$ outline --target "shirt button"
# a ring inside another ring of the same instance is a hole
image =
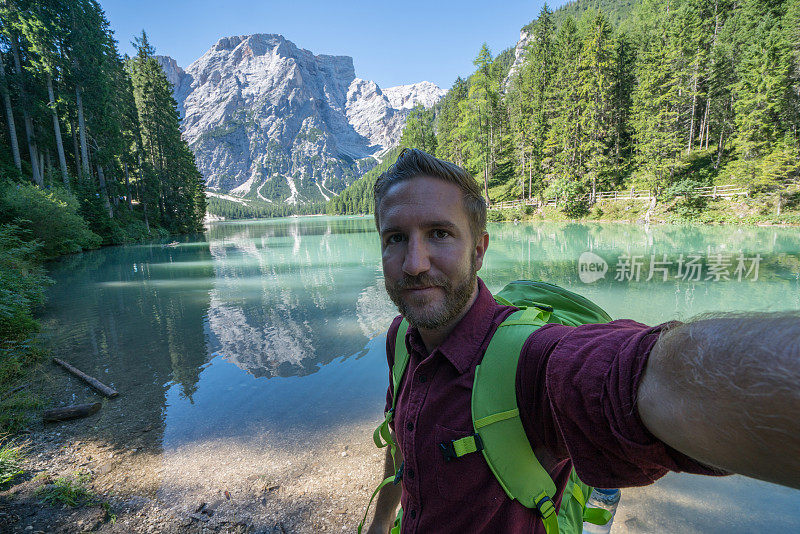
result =
[[[406,429],[409,431],[413,431],[414,427],[414,426],[413,422],[408,422],[406,426]]]
[[[408,477],[412,479],[414,478],[415,474],[413,469],[408,469],[407,472]]]
[[[409,513],[409,515],[411,519],[415,519],[417,514],[416,515],[416,510],[411,510]]]
[[[428,380],[427,379],[426,375],[419,375],[418,379],[420,383],[424,383]]]

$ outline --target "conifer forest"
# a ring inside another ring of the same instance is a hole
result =
[[[756,193],[779,192],[800,173],[800,2],[796,0],[763,1],[759,0],[644,0],[640,2],[571,3],[553,13],[545,4],[537,19],[525,27],[529,37],[522,66],[509,72],[514,58],[513,48],[494,55],[485,44],[476,54],[472,75],[457,79],[447,94],[432,110],[418,109],[408,117],[401,144],[422,149],[467,168],[482,184],[489,201],[554,198],[567,216],[584,216],[594,202],[596,191],[637,188],[667,198],[716,183],[739,184]],[[362,208],[356,203],[346,204],[347,195],[330,201],[329,212],[356,213]]]
[[[108,244],[116,244],[200,230],[206,209],[204,187],[192,154],[181,136],[172,88],[155,58],[145,32],[135,39],[137,55],[123,58],[100,4],[94,0],[3,0],[0,4],[0,87],[3,121],[0,137],[0,386],[11,383],[29,361],[36,357],[35,346],[29,343],[38,326],[32,310],[43,302],[48,280],[41,266],[43,260]],[[7,430],[18,424],[18,395],[8,395],[5,399],[0,427]]]

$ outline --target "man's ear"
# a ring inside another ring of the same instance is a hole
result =
[[[480,270],[482,266],[484,256],[489,244],[489,235],[487,232],[483,232],[483,234],[477,239],[475,251],[476,265],[476,271]]]

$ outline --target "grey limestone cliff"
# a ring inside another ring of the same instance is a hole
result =
[[[157,57],[172,85],[182,120],[183,133],[212,194],[228,193],[238,198],[294,203],[326,200],[339,192],[376,163],[381,154],[398,143],[407,113],[417,102],[430,107],[445,93],[429,82],[381,90],[376,83],[356,78],[352,57],[316,55],[275,34],[225,37],[183,71],[171,57]]]
[[[510,68],[507,76],[503,83],[503,87],[507,88],[514,78],[519,72],[524,62],[527,49],[528,46],[531,42],[533,35],[524,28],[520,32],[520,37],[515,47],[514,53],[515,57]]]

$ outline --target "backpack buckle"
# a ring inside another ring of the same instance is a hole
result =
[[[552,515],[555,511],[555,507],[551,499],[545,493],[535,501],[535,505],[537,510],[542,518],[547,518]]]
[[[455,450],[452,441],[450,442],[444,442],[439,444],[440,449],[443,455],[446,462],[448,462],[456,458]]]
[[[473,452],[478,452],[484,449],[484,444],[479,434],[476,433],[471,435],[447,442],[440,443],[439,447],[443,455],[446,462],[456,459]]]

